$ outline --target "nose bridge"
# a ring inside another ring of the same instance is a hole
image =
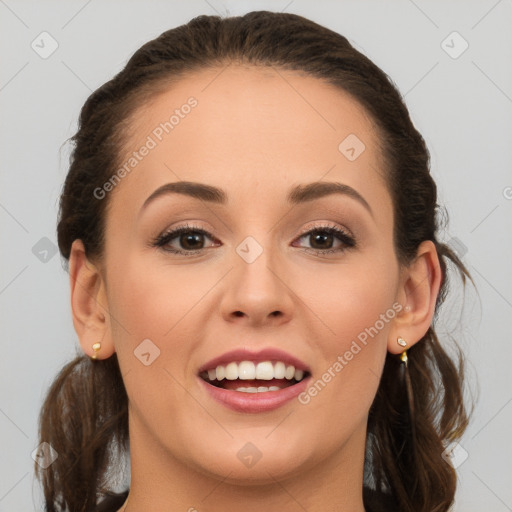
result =
[[[263,322],[271,318],[279,317],[284,318],[290,316],[292,303],[290,296],[290,292],[285,284],[287,278],[278,274],[282,273],[275,268],[278,257],[275,253],[275,248],[269,248],[267,243],[265,247],[253,236],[248,236],[235,247],[234,264],[228,287],[222,301],[223,314],[226,318],[243,317],[252,322]],[[267,242],[272,238],[268,236],[264,238]]]
[[[254,236],[247,236],[236,248],[237,257],[235,260],[235,272],[238,286],[242,296],[246,295],[257,300],[267,300],[271,297],[277,298],[278,286],[276,275],[271,269],[273,260],[275,260],[272,255],[275,249],[269,246],[269,237],[266,237],[264,247]]]

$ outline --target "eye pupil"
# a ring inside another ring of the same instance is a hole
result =
[[[180,235],[180,243],[183,248],[190,249],[195,249],[202,248],[197,246],[197,241],[200,246],[203,241],[202,239],[203,235],[199,233],[193,234],[188,233]],[[196,242],[196,244],[193,243]]]
[[[320,240],[320,247],[314,247],[320,249],[331,248],[332,246],[332,235],[324,232],[319,232],[319,233],[312,235],[311,235],[314,241],[315,240],[314,244],[312,244],[312,246],[316,244],[318,240],[319,242]],[[324,242],[330,238],[331,242],[328,247],[324,247],[326,246],[321,244]]]

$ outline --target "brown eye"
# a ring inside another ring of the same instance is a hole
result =
[[[190,234],[194,232],[187,232],[189,233],[184,233],[179,236],[179,241],[182,248],[189,250],[193,250],[202,249],[201,244],[204,244],[204,235],[201,233]]]
[[[166,251],[171,253],[187,255],[196,254],[207,248],[205,245],[206,239],[214,240],[213,236],[209,233],[201,228],[197,228],[192,226],[181,226],[168,232],[162,234],[153,241],[152,245],[161,248]]]
[[[315,234],[310,234],[309,237],[312,248],[317,249],[327,249],[332,248],[334,240],[334,236],[333,235],[323,231],[319,231]]]
[[[207,239],[213,242],[210,247],[221,244],[210,233],[200,228],[186,225],[188,226],[181,226],[166,233],[162,234],[153,241],[152,245],[158,247],[170,253],[186,255],[194,255],[199,253],[208,248],[205,244]],[[321,255],[329,253],[340,253],[347,249],[356,246],[355,240],[343,230],[339,228],[331,226],[326,226],[309,230],[300,236],[298,240],[306,240],[310,245],[310,247],[304,247],[305,250],[312,251],[317,255]]]
[[[344,231],[336,227],[329,226],[312,229],[301,235],[300,240],[306,240],[310,245],[310,247],[305,247],[305,250],[312,251],[316,254],[320,255],[326,253],[342,252],[347,249],[356,246],[355,239]]]

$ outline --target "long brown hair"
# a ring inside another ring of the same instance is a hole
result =
[[[69,261],[72,241],[82,239],[89,259],[101,258],[104,245],[105,214],[108,200],[94,201],[94,190],[108,181],[121,163],[120,157],[131,115],[149,98],[188,72],[235,62],[303,72],[328,82],[348,93],[365,108],[377,126],[386,180],[394,203],[394,242],[398,260],[405,265],[412,261],[421,242],[431,239],[437,248],[443,275],[442,287],[436,305],[436,313],[447,292],[447,265],[450,260],[465,284],[470,275],[455,253],[437,239],[440,223],[436,186],[430,174],[430,156],[423,138],[415,128],[399,92],[385,73],[351,45],[345,37],[298,15],[260,11],[237,17],[198,16],[185,25],[170,30],[142,46],[115,77],[91,94],[81,110],[78,130],[72,139],[74,147],[60,202],[58,242],[61,255]],[[446,443],[460,439],[469,421],[463,397],[464,368],[462,354],[456,343],[450,343],[456,350],[457,357],[450,357],[431,326],[425,336],[409,350],[409,368],[414,398],[414,416],[407,421],[408,406],[404,388],[397,384],[398,358],[388,352],[380,385],[369,414],[364,488],[372,488],[390,494],[401,512],[440,512],[448,510],[453,501],[456,487],[456,471],[442,456]],[[128,400],[115,353],[109,359],[92,362],[83,354],[64,367],[50,388],[40,414],[40,441],[49,443],[60,456],[46,470],[35,465],[37,476],[42,481],[47,511],[85,512],[94,510],[103,497],[112,493],[109,476],[116,471],[117,455],[128,450]],[[414,428],[415,440],[410,435]]]

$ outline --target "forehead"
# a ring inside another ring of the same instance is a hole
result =
[[[130,124],[130,134],[121,160],[124,165],[137,153],[137,160],[115,193],[140,205],[153,190],[164,183],[183,180],[200,181],[233,191],[233,195],[245,192],[261,192],[268,198],[279,195],[281,189],[292,184],[322,180],[342,182],[373,195],[386,193],[378,141],[373,121],[362,106],[345,92],[323,81],[297,72],[268,67],[250,67],[231,64],[192,73],[179,80],[135,111]],[[139,152],[145,146],[151,149]]]

